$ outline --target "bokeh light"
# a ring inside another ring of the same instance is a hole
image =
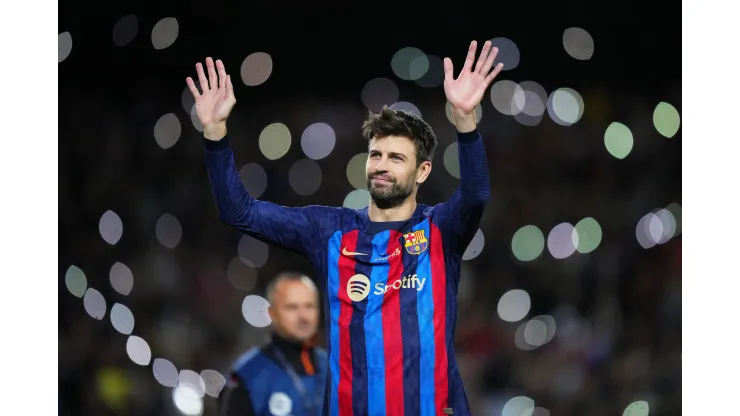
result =
[[[627,406],[623,412],[623,416],[649,416],[649,403],[646,401],[636,401]]]
[[[238,244],[238,255],[251,266],[257,268],[264,266],[267,260],[269,252],[269,247],[267,244],[248,235],[242,235]]]
[[[160,384],[166,387],[176,387],[178,383],[178,371],[174,364],[166,359],[158,358],[153,361],[152,369],[154,377]]]
[[[72,265],[68,269],[65,274],[65,284],[69,292],[74,296],[81,298],[84,296],[87,288],[87,281],[86,277],[84,273],[78,266]]]
[[[322,172],[318,163],[311,159],[302,159],[295,162],[290,169],[288,176],[290,186],[298,195],[305,196],[311,195],[319,189],[322,179]]]
[[[97,290],[93,288],[88,288],[84,296],[83,300],[83,304],[84,308],[88,315],[94,319],[101,320],[104,318],[107,308],[105,299],[101,293]]]
[[[449,122],[454,125],[455,124],[452,105],[448,101],[445,106],[445,113]],[[476,117],[476,123],[480,123],[482,116],[482,107],[480,104],[474,109],[474,113]]]
[[[126,296],[131,292],[134,282],[132,271],[124,264],[120,262],[115,262],[112,266],[109,273],[109,280],[112,288],[119,293]]]
[[[162,116],[155,125],[154,130],[154,135],[156,143],[163,149],[168,149],[177,143],[181,135],[181,125],[177,116],[171,112]]]
[[[151,350],[148,343],[140,337],[131,335],[127,341],[126,347],[127,353],[132,362],[139,365],[144,366],[148,365],[151,359]]]
[[[512,70],[518,66],[520,61],[520,52],[516,44],[510,39],[503,37],[498,37],[491,40],[492,47],[497,47],[499,50],[494,62],[494,68],[498,63],[503,63],[503,71]]]
[[[416,84],[424,88],[435,88],[440,86],[444,81],[444,66],[442,58],[435,55],[427,55],[429,66],[427,72],[419,78],[415,80]]]
[[[476,233],[466,249],[463,254],[462,259],[463,261],[471,260],[477,257],[481,254],[485,244],[485,238],[482,230],[478,229]]]
[[[114,328],[115,329],[122,334],[126,335],[130,335],[134,328],[134,318],[133,314],[129,308],[119,303],[115,303],[111,308],[110,317],[111,323]]]
[[[240,71],[241,78],[243,83],[248,86],[257,86],[262,84],[268,80],[273,70],[273,63],[272,58],[268,53],[262,52],[255,52],[246,57],[241,66]]]
[[[559,88],[550,95],[547,101],[547,110],[552,120],[561,125],[565,126],[569,126],[579,121],[583,114],[585,108],[583,99],[579,93],[572,89],[568,88]]]
[[[179,244],[182,236],[182,228],[178,219],[170,213],[165,213],[160,216],[155,225],[155,233],[158,240],[163,246],[168,248],[173,249]]]
[[[181,97],[181,104],[183,109],[186,113],[190,114],[191,110],[193,110],[195,105],[195,100],[191,91],[188,86],[184,87]]]
[[[413,104],[409,102],[404,101],[400,101],[391,105],[389,109],[398,110],[404,111],[410,113],[422,118],[422,114],[418,107]]]
[[[550,254],[557,259],[563,259],[568,257],[574,253],[579,243],[580,239],[573,225],[566,223],[562,223],[557,225],[553,228],[548,236],[547,244]]]
[[[527,414],[533,410],[535,404],[534,400],[528,397],[524,396],[517,396],[519,397],[514,397],[507,401],[502,410],[501,416],[523,416]]]
[[[529,312],[531,304],[531,300],[529,295],[525,290],[515,289],[507,292],[500,298],[497,309],[499,317],[506,322],[517,322],[523,319]]]
[[[319,160],[328,156],[334,148],[336,141],[336,135],[332,127],[325,123],[315,123],[308,126],[303,132],[301,139],[301,145],[304,153],[309,159]]]
[[[546,330],[544,338],[540,344],[535,344],[529,341],[526,341],[531,345],[536,346],[540,346],[546,344],[551,341],[554,337],[556,333],[557,328],[555,318],[549,315],[539,315],[532,318],[529,322],[536,321],[541,322],[544,326]]]
[[[255,286],[257,279],[256,269],[250,266],[240,257],[235,257],[228,263],[226,272],[227,274],[227,278],[232,285],[236,288],[243,291],[251,291]]]
[[[533,346],[538,346],[543,345],[547,337],[547,327],[543,321],[537,320],[529,320],[525,325],[523,332],[524,341]]]
[[[174,404],[178,411],[182,413],[183,416],[199,416],[203,414],[204,408],[204,402],[202,397],[198,393],[195,388],[189,385],[179,385],[173,389],[172,398]]]
[[[123,227],[121,219],[115,212],[108,210],[101,217],[99,224],[99,231],[102,238],[105,242],[111,245],[116,245],[122,236],[123,231]]]
[[[345,198],[343,202],[343,207],[353,209],[362,209],[368,206],[370,198],[370,192],[366,189],[357,189],[350,192]]]
[[[269,302],[263,297],[256,295],[249,295],[244,298],[242,305],[242,313],[246,321],[253,326],[261,328],[270,325],[271,319],[268,312]]]
[[[443,163],[448,173],[454,177],[460,179],[459,156],[458,142],[454,142],[447,146],[443,155]]]
[[[674,220],[675,224],[674,237],[681,234],[682,224],[682,210],[681,206],[677,203],[674,202],[669,204],[666,208],[671,214]]]
[[[511,103],[511,112],[519,123],[523,125],[532,127],[538,125],[541,121],[546,110],[547,94],[543,87],[534,81],[523,81],[517,85],[523,90],[523,101],[522,96],[515,93]]]
[[[188,386],[192,387],[199,397],[205,397],[205,383],[200,374],[192,370],[186,369],[181,370],[178,377],[179,381],[178,385],[183,386]]]
[[[575,227],[573,235],[573,241],[578,252],[583,254],[592,252],[598,247],[602,239],[602,231],[598,222],[594,219],[590,217],[587,217],[578,222]]]
[[[656,211],[654,220],[657,219],[660,223],[662,232],[657,242],[660,244],[663,244],[669,240],[674,237],[676,229],[676,222],[671,211],[664,208]]]
[[[505,115],[514,115],[521,111],[520,108],[523,108],[525,101],[525,92],[517,83],[509,80],[500,80],[493,84],[490,91],[490,98],[493,105],[496,110]]]
[[[266,189],[267,187],[267,175],[264,169],[258,163],[250,163],[243,166],[239,171],[239,175],[245,187],[252,198],[259,198]]]
[[[193,104],[190,111],[190,116],[191,122],[193,126],[198,132],[202,132],[203,131],[203,127],[197,115],[197,109],[195,104]]]
[[[151,33],[151,41],[154,48],[158,50],[165,49],[174,44],[179,34],[179,24],[176,18],[172,17],[168,17],[160,20],[154,26]]]
[[[222,390],[226,383],[225,377],[219,372],[215,370],[210,369],[206,369],[201,371],[200,375],[205,384],[205,393],[213,398],[217,398]]]
[[[264,128],[260,133],[258,141],[260,152],[269,160],[277,160],[287,153],[291,144],[291,134],[289,129],[285,124],[279,123],[272,123]]]
[[[112,34],[114,45],[120,47],[127,45],[134,40],[138,32],[138,21],[135,15],[130,14],[122,17],[118,20],[114,26]]]
[[[617,122],[613,122],[607,128],[604,136],[604,140],[607,151],[616,158],[623,159],[630,153],[633,147],[633,137],[631,131],[626,125]]]
[[[58,35],[58,63],[63,62],[70,54],[72,49],[73,43],[71,35],[69,32],[63,32]]]
[[[543,252],[545,244],[544,234],[542,232],[539,228],[533,225],[526,225],[517,230],[512,239],[512,251],[515,257],[521,261],[531,261],[535,259]]]
[[[590,34],[584,29],[576,27],[572,27],[565,30],[563,34],[563,45],[567,53],[572,57],[579,60],[588,60],[593,56],[594,50],[594,41]]]
[[[385,104],[389,106],[398,101],[399,97],[399,90],[395,82],[387,78],[379,77],[371,80],[366,83],[361,93],[361,100],[367,109],[378,113]]]
[[[667,207],[650,212],[646,214],[638,221],[635,232],[638,243],[644,248],[647,249],[659,244],[664,244],[674,237],[680,235],[680,205],[673,203]]]
[[[368,153],[359,153],[351,158],[347,165],[346,171],[347,179],[352,186],[357,189],[367,189],[366,168],[366,164],[368,156]]]
[[[658,133],[667,138],[671,138],[678,132],[680,125],[680,116],[678,110],[670,104],[665,102],[660,102],[656,107],[653,114],[653,123]]]
[[[395,53],[391,61],[391,67],[396,76],[404,80],[409,81],[417,80],[424,76],[429,69],[430,63],[428,58],[424,52],[417,48],[411,47],[405,47]]]

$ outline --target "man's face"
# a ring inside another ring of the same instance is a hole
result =
[[[381,138],[375,138],[370,141],[368,159],[366,165],[366,175],[368,189],[373,200],[380,206],[391,207],[399,205],[413,192],[417,179],[417,170],[416,151],[414,143],[411,139],[401,136],[389,136]]]
[[[273,302],[270,306],[269,311],[274,329],[282,336],[292,341],[305,342],[312,338],[316,333],[319,319],[318,294],[313,284],[299,281],[283,281],[276,286]]]

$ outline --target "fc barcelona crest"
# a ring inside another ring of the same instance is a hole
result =
[[[417,255],[423,253],[427,249],[428,245],[428,241],[425,235],[424,230],[419,230],[408,233],[404,235],[405,241],[405,248],[408,253],[413,255]]]

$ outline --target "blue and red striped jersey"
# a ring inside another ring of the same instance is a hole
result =
[[[463,252],[477,231],[484,206],[490,195],[489,175],[483,142],[478,131],[458,134],[460,185],[449,200],[433,206],[418,204],[413,216],[405,221],[380,223],[369,221],[367,210],[324,206],[286,207],[252,198],[245,189],[236,169],[233,152],[227,137],[218,142],[206,142],[206,163],[220,217],[226,223],[258,239],[303,254],[313,265],[319,274],[324,295],[328,342],[329,368],[323,414],[334,416],[363,416],[470,415],[467,398],[455,359],[454,338],[457,309],[456,301]]]

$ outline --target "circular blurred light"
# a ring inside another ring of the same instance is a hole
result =
[[[197,109],[195,104],[193,104],[190,111],[190,116],[191,122],[193,126],[197,131],[201,132],[203,131],[203,127],[197,115]]]
[[[114,26],[113,31],[113,41],[115,45],[120,47],[128,45],[136,37],[138,30],[138,22],[135,15],[129,14],[120,18]]]
[[[536,349],[538,347],[527,343],[524,334],[527,325],[529,321],[523,321],[518,327],[516,331],[514,336],[515,346],[519,349],[525,351],[531,351]]]
[[[152,29],[151,38],[152,43],[155,49],[159,50],[164,49],[172,45],[177,39],[179,32],[179,25],[177,19],[173,17],[168,17],[157,22]]]
[[[649,416],[649,405],[647,401],[636,401],[627,406],[623,412],[623,416]]]
[[[670,203],[666,208],[671,214],[674,219],[675,225],[675,229],[673,235],[673,237],[677,236],[681,234],[681,228],[682,210],[680,205],[676,203]]]
[[[251,291],[255,286],[257,278],[256,270],[248,265],[248,264],[239,257],[234,257],[229,263],[227,267],[227,277],[230,283],[237,289],[245,291]]]
[[[633,137],[631,132],[627,126],[618,122],[614,122],[610,124],[605,133],[604,139],[606,148],[610,154],[616,158],[621,159],[625,158],[631,151],[633,147]]]
[[[112,307],[110,314],[111,323],[114,328],[115,329],[122,334],[126,335],[130,335],[134,328],[134,317],[130,309],[124,305],[117,303],[115,303]]]
[[[516,114],[521,110],[517,110],[523,107],[525,100],[524,90],[515,82],[508,80],[501,80],[494,83],[490,91],[490,99],[496,110],[505,115],[512,115]]]
[[[460,179],[459,156],[459,151],[457,142],[453,142],[446,148],[443,157],[443,163],[448,173],[454,177]]]
[[[548,113],[553,120],[560,125],[569,126],[580,120],[584,110],[583,98],[575,91],[569,88],[559,88],[552,93],[548,99],[547,104]]]
[[[526,291],[518,289],[514,289],[507,292],[500,298],[497,309],[500,318],[507,322],[516,322],[522,320],[528,313],[530,309],[531,303],[530,297]]]
[[[535,321],[542,322],[546,329],[546,335],[542,343],[536,346],[543,345],[551,341],[554,337],[556,333],[557,326],[555,320],[552,316],[548,315],[539,315],[532,318],[529,322]],[[530,341],[530,344],[534,345],[536,344],[532,344]]]
[[[129,295],[132,289],[134,282],[133,275],[130,269],[124,264],[120,262],[115,262],[112,266],[109,273],[109,280],[112,288],[117,292],[123,295]]]
[[[494,62],[494,67],[499,63],[503,63],[503,71],[515,69],[519,65],[520,59],[520,52],[516,44],[510,39],[503,37],[498,37],[491,40],[492,47],[497,47],[499,50]]]
[[[443,61],[440,57],[433,55],[427,55],[429,66],[428,71],[424,75],[414,81],[420,86],[426,88],[434,88],[442,85],[444,78],[444,67]]]
[[[178,385],[182,386],[186,385],[192,387],[199,397],[204,397],[205,393],[205,383],[201,376],[194,371],[185,369],[180,371],[179,376],[179,381]]]
[[[249,163],[242,167],[239,172],[240,177],[249,194],[254,198],[259,198],[266,189],[267,185],[267,175],[263,168],[258,163]]]
[[[178,386],[173,389],[173,402],[178,411],[182,413],[185,416],[197,416],[202,415],[204,408],[204,404],[203,399],[192,386],[186,385]]]
[[[483,233],[481,229],[478,229],[475,235],[463,254],[462,259],[463,261],[471,260],[475,258],[480,255],[484,247],[485,243],[485,238]]]
[[[670,240],[675,234],[676,228],[676,222],[674,217],[672,213],[667,209],[659,209],[655,214],[661,224],[662,232],[657,242],[660,244],[663,244]]]
[[[452,106],[448,101],[445,106],[445,111],[448,121],[454,125],[455,123]],[[474,113],[476,117],[476,122],[479,124],[482,118],[482,108],[480,104],[474,109]]]
[[[425,53],[417,48],[411,47],[405,47],[395,53],[391,61],[391,66],[394,73],[403,80],[412,81],[416,80],[424,76],[428,70],[430,65],[429,60]]]
[[[104,318],[107,309],[106,302],[102,294],[97,290],[92,288],[88,288],[84,296],[83,300],[83,304],[84,308],[88,315],[94,319],[101,320]]]
[[[169,213],[166,213],[158,218],[155,228],[155,233],[158,240],[162,245],[173,250],[179,243],[182,236],[182,228],[178,219]]]
[[[576,230],[570,223],[562,223],[555,226],[551,231],[548,237],[548,249],[553,257],[557,259],[563,259],[568,257],[574,253],[579,243],[580,239]]]
[[[588,32],[581,28],[572,27],[565,30],[563,34],[563,45],[567,53],[572,57],[579,60],[588,60],[593,56],[594,50],[594,40]]]
[[[70,55],[72,48],[73,43],[71,35],[69,32],[63,32],[58,35],[58,63],[60,63],[66,59]]]
[[[669,103],[661,102],[655,108],[653,116],[653,122],[655,127],[659,134],[660,134],[667,138],[671,138],[678,132],[680,125],[680,116],[677,109]]]
[[[391,105],[389,108],[393,110],[399,110],[416,115],[417,117],[422,118],[421,111],[413,104],[409,102],[400,101]]]
[[[322,159],[328,156],[334,148],[336,141],[336,136],[332,127],[325,123],[315,123],[308,126],[303,132],[301,139],[301,144],[304,154],[311,159],[318,160]]]
[[[85,294],[87,287],[87,282],[86,277],[84,273],[78,266],[72,265],[68,269],[65,275],[65,284],[69,292],[73,295],[81,299]]]
[[[272,322],[268,312],[269,302],[260,296],[256,295],[249,295],[244,298],[242,305],[242,312],[245,319],[248,323],[256,327],[266,327]]]
[[[650,217],[648,223],[647,221],[648,234],[650,238],[654,243],[659,244],[663,238],[664,234],[664,230],[663,223],[659,217],[654,213]]]
[[[547,91],[538,83],[534,81],[524,81],[518,84],[525,92],[525,101],[522,110],[525,114],[532,116],[539,116],[544,114],[545,110],[545,104],[548,99]],[[536,97],[531,97],[526,93],[534,94]]]
[[[155,125],[154,130],[154,135],[156,143],[163,149],[167,149],[173,146],[179,140],[181,133],[181,125],[176,115],[172,113],[169,113],[162,116]]]
[[[527,225],[517,230],[512,239],[512,251],[515,257],[521,261],[530,261],[536,259],[543,251],[545,244],[544,236],[541,230],[537,227],[533,225]]]
[[[375,78],[367,82],[364,87],[361,94],[361,99],[363,103],[370,111],[379,112],[384,105],[390,105],[399,100],[399,90],[395,83],[391,80],[386,78],[381,77],[379,78]]]
[[[600,226],[596,220],[590,217],[588,217],[583,219],[576,224],[572,238],[573,242],[578,252],[584,254],[594,251],[600,243],[602,238],[602,231]]]
[[[139,365],[144,366],[148,365],[151,359],[151,351],[149,346],[147,342],[143,339],[137,336],[130,335],[128,339],[126,347],[127,353],[131,361]]]
[[[123,227],[121,219],[115,212],[108,210],[101,217],[99,224],[99,232],[104,241],[111,245],[115,245],[120,240],[123,231]]]
[[[295,162],[289,171],[289,182],[294,191],[299,195],[304,196],[309,196],[318,190],[321,184],[322,178],[322,172],[318,163],[311,159],[302,159]]]
[[[271,57],[268,53],[260,52],[255,52],[246,57],[241,66],[240,71],[241,78],[244,84],[248,86],[256,86],[265,82],[271,75],[273,68],[273,62]]]
[[[264,266],[268,257],[268,245],[263,242],[245,234],[241,238],[238,244],[238,252],[240,257],[246,261],[248,265],[257,268]]]
[[[210,369],[206,369],[201,371],[200,375],[203,380],[205,384],[205,393],[212,397],[217,398],[222,390],[226,383],[226,379],[220,372]]]
[[[345,198],[342,205],[346,208],[355,209],[362,209],[368,206],[370,198],[370,194],[368,190],[364,189],[356,189],[348,194]]]
[[[534,409],[534,400],[528,397],[524,396],[519,396],[513,398],[506,402],[503,408],[501,416],[522,416],[526,414]]]
[[[260,150],[265,157],[270,160],[277,160],[287,153],[291,144],[291,135],[287,125],[280,123],[274,123],[265,127],[260,133],[258,141]]]
[[[639,243],[643,248],[647,249],[652,247],[656,245],[657,241],[653,239],[650,231],[650,227],[653,222],[653,218],[656,216],[652,213],[648,213],[639,220],[636,229],[636,237]],[[660,222],[658,218],[658,223]],[[662,229],[660,231],[662,234]]]
[[[544,322],[537,320],[529,320],[525,325],[523,336],[525,341],[530,345],[539,347],[539,346],[543,345],[547,337],[547,327]]]
[[[186,86],[183,91],[181,98],[181,102],[183,110],[188,113],[193,109],[195,105],[195,101],[193,96],[188,86]]]
[[[158,358],[153,361],[153,374],[155,379],[162,385],[166,387],[175,387],[178,383],[178,372],[174,364],[167,360],[162,358]]]
[[[366,164],[369,153],[359,153],[351,158],[347,166],[346,173],[349,183],[356,189],[367,189]]]

